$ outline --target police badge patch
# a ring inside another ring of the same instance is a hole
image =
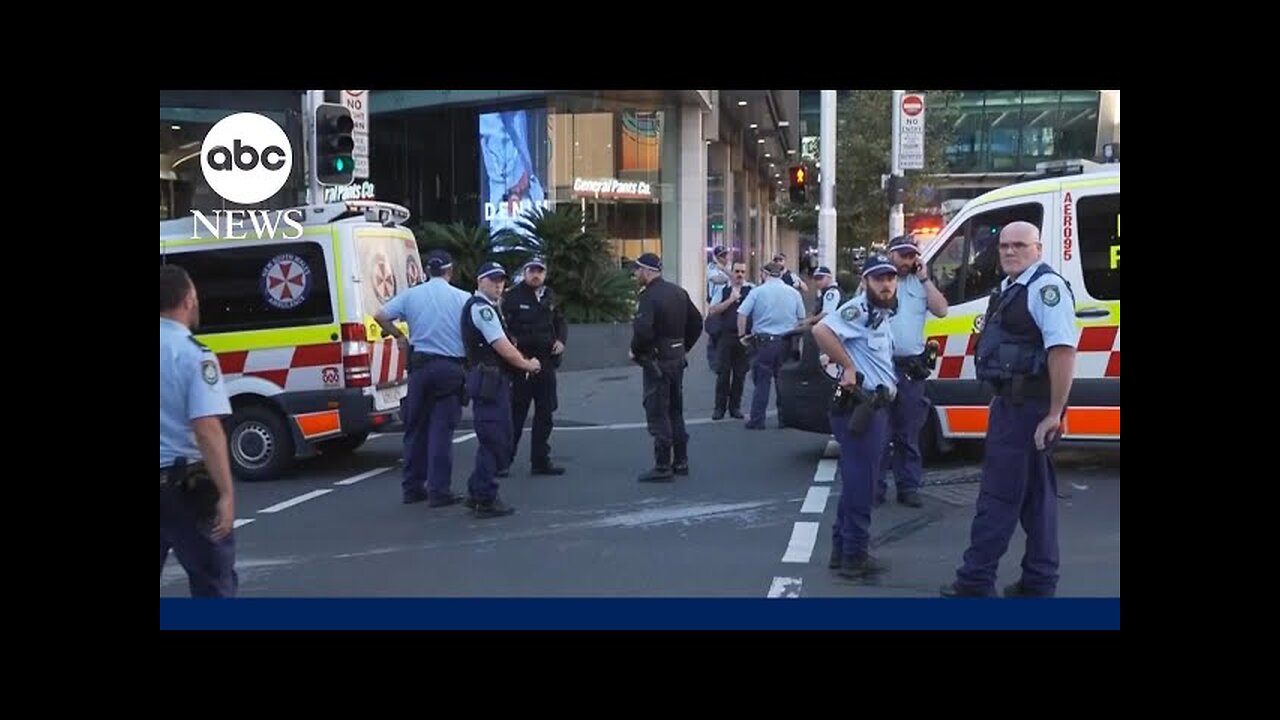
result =
[[[841,318],[847,322],[852,322],[859,316],[860,312],[856,306],[850,305],[841,311]]]
[[[981,333],[985,325],[985,315],[980,314],[980,315],[975,316],[973,323],[973,329],[975,333]]]
[[[1056,306],[1060,300],[1060,293],[1056,285],[1049,285],[1041,288],[1040,294],[1043,304],[1049,307]]]
[[[494,316],[492,310],[489,308],[481,308],[480,314],[482,319],[487,322],[492,321]]]
[[[202,376],[204,381],[210,385],[215,385],[218,381],[219,377],[219,373],[217,365],[213,360],[206,360],[202,362]]]

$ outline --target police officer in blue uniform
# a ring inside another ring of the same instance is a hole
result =
[[[655,467],[639,476],[638,482],[670,482],[675,474],[689,474],[688,435],[683,416],[683,374],[687,365],[686,354],[696,343],[703,327],[703,317],[684,288],[662,279],[662,259],[654,253],[644,253],[632,266],[633,277],[641,284],[633,324],[633,334],[629,356],[643,368],[644,405],[648,430],[654,439]]]
[[[879,474],[888,425],[888,407],[895,391],[896,377],[893,368],[893,339],[889,321],[896,307],[897,271],[889,259],[882,255],[869,258],[864,265],[863,276],[866,289],[819,323],[812,332],[820,349],[841,367],[840,383],[841,401],[833,406],[830,417],[832,431],[840,447],[839,469],[843,487],[833,532],[833,543],[829,566],[845,578],[870,579],[886,571],[887,565],[868,554],[873,490]]]
[[[191,334],[199,325],[199,303],[196,289],[185,269],[174,265],[160,265],[160,573],[172,548],[188,577],[192,597],[235,597],[238,588],[233,530],[235,511],[228,447],[220,417],[232,414],[217,357]]]
[[[752,324],[752,339],[755,349],[752,378],[754,387],[750,417],[744,427],[755,430],[764,429],[771,383],[775,380],[785,356],[788,338],[783,336],[805,322],[805,312],[800,292],[782,281],[783,267],[776,262],[765,265],[765,282],[750,293],[738,309],[738,330],[740,336],[746,336],[746,325],[749,318]]]
[[[402,352],[410,353],[408,391],[400,406],[405,429],[403,457],[402,501],[407,504],[427,501],[428,507],[445,507],[459,502],[463,498],[451,490],[453,434],[461,417],[464,377],[463,364],[465,355],[460,328],[463,307],[470,297],[468,293],[451,285],[452,259],[444,250],[433,250],[426,259],[429,281],[407,289],[394,297],[374,316],[385,332],[400,342]],[[410,336],[406,337],[393,323],[399,320],[408,322]]]
[[[513,420],[512,461],[516,452],[530,405],[534,406],[530,456],[533,475],[561,475],[566,470],[551,463],[549,441],[553,423],[552,415],[557,406],[556,372],[564,352],[567,339],[567,325],[554,293],[545,283],[547,269],[544,259],[536,257],[526,262],[522,270],[523,280],[506,293],[501,304],[511,339],[524,357],[539,359],[542,370],[526,378],[524,373],[516,373],[513,379]]]
[[[919,252],[913,237],[907,234],[894,239],[889,244],[888,253],[898,272],[897,310],[890,322],[895,347],[894,362],[897,381],[897,395],[890,413],[889,443],[886,447],[883,470],[878,479],[877,505],[883,501],[887,491],[886,476],[891,468],[895,478],[897,500],[900,504],[916,508],[923,507],[923,502],[918,493],[922,479],[922,458],[919,447],[919,436],[927,419],[930,405],[925,395],[926,380],[931,372],[924,335],[926,311],[939,318],[947,316],[948,306],[946,299],[932,282],[924,265],[919,260]]]
[[[993,596],[998,566],[1020,521],[1027,537],[1020,580],[1004,588],[1005,597],[1049,597],[1055,594],[1058,577],[1056,478],[1049,453],[1060,434],[1073,377],[1078,330],[1075,325],[1074,299],[1068,282],[1041,260],[1042,246],[1037,226],[1021,221],[1006,225],[999,236],[1000,263],[1006,277],[990,299],[975,353],[976,376],[991,385],[996,395],[990,406],[982,481],[969,545],[954,583],[941,589],[943,596]]]
[[[815,297],[813,314],[805,320],[805,324],[809,326],[815,325],[826,316],[835,312],[841,304],[842,296],[835,276],[827,266],[819,266],[814,271],[812,275],[818,287],[818,292]]]
[[[512,447],[511,374],[533,374],[541,371],[541,362],[536,358],[524,358],[507,336],[505,321],[499,306],[506,278],[505,269],[495,261],[481,264],[477,274],[478,291],[467,302],[462,312],[461,329],[467,356],[466,389],[473,402],[474,427],[479,445],[474,468],[468,482],[469,496],[467,503],[477,518],[493,518],[512,514],[516,511],[498,497],[497,471],[511,459]]]

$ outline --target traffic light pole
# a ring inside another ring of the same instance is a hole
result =
[[[324,101],[324,90],[307,90],[303,100],[306,134],[305,138],[306,156],[305,168],[307,172],[308,184],[307,205],[319,205],[323,203],[323,189],[319,181],[318,168],[319,160],[318,149],[316,144],[317,132],[316,119],[317,109]]]
[[[891,174],[903,178],[903,172],[900,165],[901,121],[902,104],[905,91],[895,89],[892,93],[892,109]],[[899,203],[891,206],[889,218],[889,238],[886,238],[886,242],[904,234],[905,223],[903,205]]]
[[[834,183],[836,172],[835,135],[836,137],[836,110],[837,94],[835,90],[821,90],[820,95],[820,203],[819,226],[819,252],[820,264],[834,270],[836,266],[836,246],[837,215],[834,203]]]

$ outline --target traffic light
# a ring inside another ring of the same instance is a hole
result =
[[[355,164],[353,159],[354,141],[352,134],[354,124],[350,112],[344,106],[335,104],[320,104],[316,110],[316,163],[318,181],[322,185],[339,186],[350,185],[354,179]]]
[[[809,170],[803,165],[795,166],[790,169],[790,199],[793,204],[805,204],[807,199],[807,190],[809,178]]]
[[[905,177],[891,174],[887,177],[885,186],[888,205],[891,207],[905,203],[907,192],[907,185]]]

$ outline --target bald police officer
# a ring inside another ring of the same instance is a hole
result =
[[[1019,521],[1027,535],[1020,580],[1004,588],[1005,597],[1049,597],[1056,593],[1059,561],[1057,531],[1056,477],[1049,452],[1059,436],[1072,383],[1078,333],[1075,323],[1074,299],[1068,282],[1041,260],[1042,246],[1037,226],[1019,220],[1004,227],[999,236],[1000,264],[1006,276],[990,299],[975,353],[976,376],[991,386],[997,395],[990,404],[982,481],[968,548],[954,583],[941,589],[943,596],[993,596],[997,570]]]
[[[893,339],[889,322],[895,307],[898,278],[895,266],[883,255],[869,258],[863,268],[865,291],[840,307],[836,313],[827,316],[814,328],[813,336],[821,350],[841,367],[840,386],[851,399],[850,403],[832,408],[830,419],[832,432],[840,446],[839,464],[842,487],[836,522],[833,527],[833,543],[829,566],[845,578],[869,579],[887,570],[886,564],[869,555],[869,533],[874,485],[879,474],[888,425],[888,406],[895,391],[896,379],[893,369]]]
[[[374,315],[382,329],[400,343],[402,352],[410,353],[408,393],[400,405],[405,429],[403,457],[402,501],[406,504],[427,501],[428,507],[442,507],[458,503],[462,497],[451,490],[453,433],[461,417],[465,354],[460,327],[462,311],[470,296],[464,291],[451,285],[452,259],[443,249],[428,253],[426,264],[430,280],[397,294]],[[411,335],[407,338],[393,323],[400,320],[407,321]]]
[[[196,289],[186,271],[175,265],[160,265],[160,573],[172,548],[188,577],[192,597],[235,597],[238,587],[233,529],[235,509],[227,442],[220,417],[232,414],[217,357],[191,334],[199,325],[199,303]]]
[[[687,475],[689,471],[688,454],[688,436],[683,419],[683,373],[687,363],[685,355],[696,343],[703,326],[703,317],[684,289],[662,279],[662,259],[654,253],[645,253],[632,265],[633,275],[641,286],[634,318],[630,357],[643,367],[644,404],[649,432],[654,437],[655,467],[637,478],[641,482],[670,482],[674,474]]]
[[[803,301],[799,291],[782,282],[783,266],[774,261],[764,267],[765,282],[750,293],[739,307],[737,319],[739,336],[745,338],[748,319],[752,325],[751,337],[755,347],[752,377],[754,388],[750,416],[744,427],[755,430],[765,428],[765,416],[769,400],[770,386],[776,378],[788,347],[786,334],[805,321]]]
[[[883,468],[878,480],[877,500],[882,502],[887,492],[886,476],[891,468],[894,475],[898,502],[909,507],[923,507],[923,502],[918,494],[922,479],[922,459],[919,447],[919,436],[927,419],[930,405],[925,395],[925,383],[931,371],[926,354],[924,331],[927,311],[940,319],[948,313],[948,302],[932,282],[924,265],[919,260],[919,251],[912,235],[894,238],[889,244],[888,253],[898,272],[897,310],[890,322],[895,342],[894,361],[898,392],[890,414],[889,442],[886,447]]]
[[[515,373],[526,375],[540,372],[541,362],[536,358],[525,358],[509,339],[500,306],[506,279],[505,269],[497,262],[484,262],[477,272],[477,292],[467,302],[462,312],[461,327],[467,355],[466,389],[473,402],[474,427],[479,445],[474,468],[468,482],[469,496],[467,503],[477,518],[494,518],[512,514],[516,510],[498,498],[499,487],[495,479],[498,470],[509,461],[512,454],[511,376]]]

